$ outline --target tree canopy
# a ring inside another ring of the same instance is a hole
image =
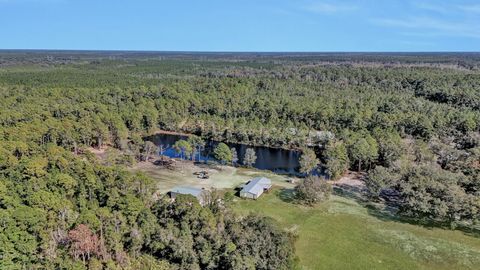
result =
[[[143,139],[160,129],[197,135],[176,143],[173,147],[182,158],[194,158],[205,147],[199,139],[293,149],[307,149],[302,156],[302,172],[309,173],[318,163],[331,179],[337,179],[348,169],[367,171],[366,185],[372,198],[389,202],[401,215],[411,219],[471,226],[479,221],[480,173],[480,61],[478,56],[458,54],[424,55],[383,54],[263,56],[251,55],[216,56],[168,55],[160,59],[152,54],[122,56],[114,60],[101,53],[56,54],[50,55],[46,52],[18,54],[2,51],[0,58],[0,269],[166,269],[218,269],[220,264],[227,269],[290,269],[293,258],[292,238],[271,220],[257,216],[238,217],[228,211],[201,207],[188,198],[183,198],[172,204],[163,199],[154,200],[155,183],[145,175],[129,173],[123,165],[150,159],[158,149]],[[213,155],[224,163],[232,162],[234,157],[227,145],[221,142]],[[257,161],[254,149],[248,148],[242,162],[249,167]],[[100,164],[91,149],[106,150],[107,164]],[[299,186],[297,194],[317,194],[317,182],[313,182],[313,188]]]
[[[233,157],[231,149],[224,143],[220,143],[215,147],[214,152],[214,156],[216,159],[224,164],[231,162]]]

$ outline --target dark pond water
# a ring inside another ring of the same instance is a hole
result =
[[[238,164],[243,164],[243,158],[247,148],[252,148],[255,150],[257,158],[256,162],[252,167],[263,170],[270,170],[279,173],[283,173],[294,174],[298,172],[299,166],[299,161],[300,153],[297,151],[265,147],[255,147],[242,144],[228,143],[226,144],[231,148],[235,148],[237,152],[239,160]],[[163,150],[163,155],[174,158],[177,158],[181,156],[172,148],[176,141],[182,139],[186,140],[188,137],[184,136],[167,134],[159,134],[146,138],[146,139],[153,142]],[[195,158],[196,161],[204,161],[214,160],[212,152],[219,142],[211,141],[207,141],[205,148],[201,153],[199,158],[198,154]]]

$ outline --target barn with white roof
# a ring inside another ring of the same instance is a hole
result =
[[[263,193],[263,192],[267,191],[272,187],[272,183],[270,179],[263,177],[257,177],[248,182],[243,188],[240,192],[240,197],[246,198],[255,199],[259,198]]]

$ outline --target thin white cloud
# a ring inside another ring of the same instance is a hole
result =
[[[480,4],[476,4],[472,5],[463,5],[457,6],[459,9],[465,12],[478,13],[480,13]]]
[[[464,13],[480,13],[480,4],[457,4],[449,2],[444,3],[440,2],[426,2],[424,1],[420,2],[414,1],[413,6],[421,10],[425,10],[443,14]]]
[[[414,7],[415,7],[422,10],[432,11],[434,12],[446,14],[451,13],[452,9],[451,7],[446,6],[439,3],[434,4],[426,2],[413,2]]]
[[[465,22],[454,22],[436,19],[428,17],[412,17],[404,19],[389,19],[391,18],[375,19],[371,21],[380,26],[386,27],[390,27],[403,28],[412,30],[416,31],[420,33],[448,36],[468,37],[473,38],[480,38],[480,29],[469,24]]]
[[[358,9],[358,6],[351,4],[329,3],[331,2],[317,2],[306,6],[304,9],[310,12],[317,13],[324,13],[322,14],[329,13],[336,13],[343,12],[354,11]]]

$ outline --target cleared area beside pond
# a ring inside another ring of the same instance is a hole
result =
[[[275,174],[269,171],[265,171],[247,168],[243,168],[227,166],[213,166],[199,165],[189,161],[177,161],[175,167],[170,169],[156,165],[151,162],[142,162],[137,164],[129,170],[136,172],[142,172],[158,181],[158,188],[160,192],[165,193],[177,186],[187,186],[199,188],[231,189],[245,183],[255,177],[263,176],[271,179],[274,186],[289,188],[295,186],[287,181],[292,177]],[[208,172],[209,179],[201,179],[194,174],[203,171]]]

